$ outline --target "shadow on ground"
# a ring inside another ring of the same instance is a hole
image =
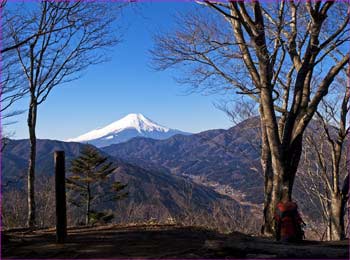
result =
[[[266,238],[254,237],[237,233],[223,234],[199,228],[170,226],[138,226],[132,227],[105,226],[90,228],[72,228],[68,230],[68,237],[65,244],[56,244],[55,239],[55,231],[50,229],[33,231],[20,230],[4,232],[2,242],[2,258],[104,258],[297,258],[301,259],[312,258],[349,259],[349,249],[348,240],[336,242],[326,242],[306,241],[301,244],[282,244]]]

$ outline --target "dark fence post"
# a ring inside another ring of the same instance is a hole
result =
[[[66,201],[65,178],[65,155],[64,151],[54,151],[55,177],[55,181],[56,203],[56,238],[58,243],[64,243],[67,235],[67,230],[66,207]]]

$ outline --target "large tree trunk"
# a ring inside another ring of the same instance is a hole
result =
[[[279,196],[276,194],[274,195],[272,194],[278,192],[279,188],[274,186],[273,177],[273,172],[271,164],[271,158],[270,154],[266,155],[266,151],[262,151],[262,156],[261,163],[264,176],[265,179],[264,184],[264,207],[263,214],[264,220],[263,225],[261,231],[263,235],[267,236],[271,236],[275,234],[274,219],[274,215],[278,201]]]
[[[329,220],[329,227],[328,225],[329,230],[330,240],[340,240],[345,238],[344,221],[345,211],[345,207],[348,200],[349,190],[349,173],[344,180],[343,186],[341,190],[339,188],[339,181],[340,171],[339,166],[341,158],[342,152],[342,145],[336,144],[335,148],[332,153],[333,169],[333,174],[332,172],[333,180],[333,189],[331,193],[331,199],[329,213],[330,213]]]
[[[342,197],[340,193],[334,193],[331,195],[330,216],[330,240],[338,240],[342,239],[344,230],[344,226],[340,223],[344,222],[342,220]]]
[[[271,81],[270,68],[268,65],[267,57],[266,53],[261,53],[261,58],[266,61],[259,64],[259,71],[261,78],[261,83],[262,87],[260,95],[260,110],[262,130],[262,152],[268,154],[262,154],[262,164],[265,177],[265,189],[264,224],[262,232],[270,235],[274,234],[274,215],[278,201],[280,200],[282,178],[285,174],[285,168],[280,140],[279,136],[277,120],[273,107],[274,107],[271,89]]]
[[[262,235],[268,236],[272,236],[274,233],[274,227],[273,223],[275,207],[275,202],[272,201],[273,183],[273,175],[271,159],[271,153],[266,132],[266,127],[261,119],[261,139],[262,143],[261,150],[261,163],[262,171],[264,178],[264,196],[263,225],[261,229]],[[260,110],[261,118],[263,115],[262,108],[260,106]]]
[[[340,227],[341,225],[341,239],[345,239],[346,235],[345,230],[345,220],[344,220],[347,208],[347,207],[349,200],[349,173],[347,173],[347,174],[344,180],[342,189],[341,193],[342,195],[341,214]],[[348,169],[346,170],[348,171]]]
[[[330,210],[329,208],[330,216],[328,228],[329,230],[329,235],[328,239],[331,240],[338,240],[345,239],[345,231],[344,220],[346,208],[346,205],[348,201],[349,195],[349,175],[348,173],[346,177],[344,180],[343,186],[341,192],[342,193],[333,193],[331,197]]]
[[[285,165],[285,170],[283,178],[282,176],[283,187],[287,187],[288,188],[288,192],[289,198],[292,198],[292,194],[294,182],[301,156],[302,152],[302,135],[297,136],[289,148],[285,151],[284,152],[284,156],[283,154]]]
[[[265,137],[262,137],[262,147],[261,164],[265,179],[265,189],[264,193],[265,197],[264,204],[264,223],[262,229],[262,234],[269,236],[275,234],[274,218],[274,214],[276,210],[276,206],[285,191],[290,199],[292,197],[292,193],[294,181],[298,166],[301,154],[302,144],[298,141],[289,151],[283,159],[280,157],[273,157],[274,155],[270,151],[267,139],[266,130],[265,132]],[[272,158],[278,162],[273,165],[277,168],[273,168],[272,163]]]
[[[32,97],[30,103],[28,115],[28,122],[27,120],[29,130],[30,150],[29,160],[28,175],[28,216],[27,223],[28,227],[34,227],[36,223],[36,214],[35,195],[35,191],[34,187],[35,181],[35,174],[36,152],[36,135],[35,131],[37,115],[37,104],[35,98]]]
[[[262,228],[262,233],[265,235],[271,235],[275,233],[274,220],[274,215],[278,201],[280,200],[284,191],[291,200],[292,194],[293,186],[301,155],[302,151],[302,135],[298,136],[289,147],[283,146],[279,147],[275,147],[276,150],[280,149],[282,155],[274,153],[270,150],[269,140],[275,138],[274,134],[265,127],[262,127],[262,151],[261,162],[263,171],[265,178],[265,190],[264,213],[264,224]],[[278,144],[277,140],[275,140],[275,144]]]
[[[264,125],[265,125],[267,141],[269,145],[271,159],[272,173],[273,171],[272,180],[271,203],[271,211],[274,212],[277,203],[280,199],[282,188],[282,178],[286,175],[285,172],[285,162],[279,137],[277,122],[275,114],[273,110],[273,103],[271,94],[268,90],[267,91],[268,87],[264,87],[261,92],[261,104],[263,109],[262,120]]]

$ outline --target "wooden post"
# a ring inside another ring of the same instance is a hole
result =
[[[66,207],[66,201],[65,178],[65,156],[64,151],[54,151],[55,177],[55,181],[56,203],[56,237],[57,243],[64,243],[67,235],[67,230]]]

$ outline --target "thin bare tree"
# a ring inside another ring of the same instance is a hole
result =
[[[199,2],[204,7],[197,12],[179,16],[179,27],[169,33],[163,33],[155,37],[155,46],[152,52],[156,69],[162,70],[178,66],[184,69],[184,73],[178,78],[180,82],[190,84],[199,90],[222,91],[233,91],[237,94],[247,95],[259,104],[262,139],[261,163],[265,179],[265,196],[263,233],[269,235],[273,234],[273,215],[284,186],[291,197],[295,177],[301,156],[303,135],[306,128],[316,112],[319,105],[336,76],[349,61],[348,45],[350,38],[348,3],[333,1],[296,1],[292,0],[273,3],[234,1],[229,2],[207,1]]]
[[[16,54],[16,61],[26,79],[26,90],[29,96],[29,105],[27,121],[29,130],[30,150],[28,173],[28,227],[35,227],[35,207],[34,190],[36,147],[36,129],[38,106],[44,102],[55,87],[73,81],[81,76],[81,72],[90,66],[106,61],[106,51],[120,41],[119,27],[116,22],[120,14],[119,9],[125,5],[124,3],[94,3],[83,1],[68,2],[64,1],[44,1],[31,4],[31,8],[18,10],[5,9],[10,5],[6,5],[3,11],[8,31],[10,36],[8,46],[12,46],[8,52],[14,50]]]
[[[349,175],[347,167],[348,163],[347,158],[346,144],[348,141],[350,126],[348,120],[350,92],[350,87],[344,77],[338,79],[336,86],[330,96],[323,100],[314,124],[319,129],[310,132],[306,138],[305,148],[303,152],[303,163],[304,167],[301,176],[303,180],[301,183],[309,197],[309,199],[314,205],[316,201],[321,211],[321,215],[327,228],[327,240],[339,240],[345,238],[344,221],[345,211],[345,207],[349,197]],[[350,67],[348,67],[348,78],[350,75]]]
[[[23,110],[13,110],[12,108],[14,103],[26,95],[28,91],[24,86],[25,79],[23,73],[20,68],[18,68],[16,60],[16,54],[14,51],[4,52],[0,51],[1,72],[0,83],[0,102],[1,106],[0,110],[1,126],[1,151],[3,151],[6,146],[9,142],[12,134],[6,131],[6,126],[10,124],[15,123],[14,117],[24,112]],[[5,29],[9,27],[6,20],[2,19],[2,37],[1,42],[2,46],[8,44],[10,37],[9,31]],[[1,1],[0,6],[1,12],[7,1]]]

